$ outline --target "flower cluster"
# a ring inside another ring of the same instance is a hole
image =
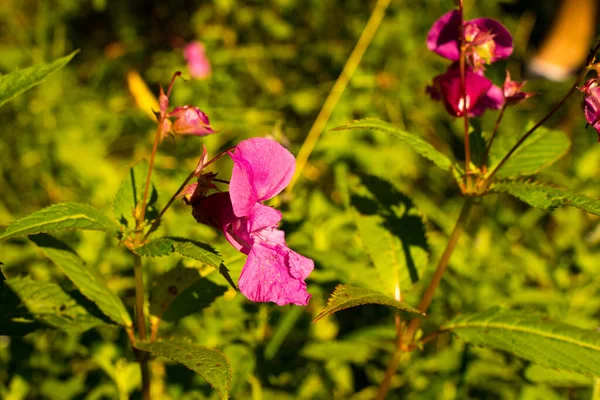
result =
[[[274,302],[279,305],[293,304],[306,306],[311,296],[307,291],[305,280],[314,268],[313,261],[296,253],[287,246],[284,231],[277,229],[282,217],[280,212],[261,203],[274,197],[286,187],[292,178],[295,167],[295,159],[291,153],[275,141],[264,138],[253,138],[241,142],[228,154],[232,159],[234,164],[228,192],[207,193],[215,188],[212,182],[213,174],[200,175],[198,182],[186,188],[184,192],[187,203],[193,207],[192,215],[199,222],[219,229],[234,248],[248,256],[240,276],[238,284],[240,291],[249,299],[256,302]]]
[[[469,117],[481,116],[486,109],[499,109],[505,104],[515,104],[533,94],[520,92],[524,83],[511,82],[509,74],[503,88],[496,86],[484,75],[485,65],[507,58],[511,55],[513,48],[512,36],[504,26],[495,20],[486,18],[478,18],[464,22],[461,10],[452,10],[441,17],[434,23],[428,34],[427,45],[430,50],[453,62],[445,73],[437,76],[433,80],[433,84],[426,89],[433,99],[442,101],[449,113],[453,116],[463,116],[466,112]],[[464,76],[464,97],[462,92],[461,73],[460,69],[461,45],[464,46],[465,67]]]

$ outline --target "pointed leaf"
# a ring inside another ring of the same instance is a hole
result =
[[[171,255],[174,251],[174,242],[172,238],[166,237],[162,237],[149,242],[143,246],[133,249],[133,252],[141,256],[148,257],[161,257]]]
[[[461,315],[443,326],[442,330],[451,331],[464,340],[474,344],[506,351],[544,366],[578,372],[590,376],[600,376],[600,332],[581,329],[563,323],[553,322],[541,316],[523,311],[503,310],[495,309],[475,314]]]
[[[53,283],[44,281],[36,281],[26,277],[11,279],[4,282],[19,299],[23,305],[10,313],[13,318],[17,312],[19,317],[26,318],[30,317],[54,328],[69,332],[83,332],[97,326],[108,323],[97,315],[97,311],[95,305],[76,293],[70,294],[66,292],[59,286]]]
[[[395,297],[397,291],[402,292],[411,288],[420,278],[428,263],[428,245],[423,220],[410,198],[400,192],[390,183],[378,177],[364,174],[360,178],[360,184],[353,185],[350,201],[355,223],[366,251],[371,259],[379,275],[382,291],[389,296]]]
[[[116,219],[125,231],[131,231],[136,228],[135,215],[136,209],[143,199],[148,170],[148,162],[142,161],[129,169],[128,173],[121,183],[113,201],[113,212]],[[158,199],[158,194],[152,181],[148,196],[145,214],[145,220],[146,224],[156,218],[158,214],[156,203]]]
[[[187,343],[180,343],[169,341],[161,341],[153,343],[141,342],[136,342],[135,347],[141,350],[149,352],[155,355],[168,358],[185,366],[198,374],[212,386],[218,392],[221,399],[228,399],[232,376],[231,368],[227,359],[222,353],[216,350]]]
[[[23,236],[40,233],[46,233],[61,230],[79,229],[84,230],[100,230],[117,236],[118,231],[118,226],[109,218],[94,208],[86,204],[72,203],[60,203],[37,211],[11,224],[0,237],[0,239],[5,239],[13,237]]]
[[[438,167],[446,171],[453,172],[457,179],[462,173],[460,167],[448,157],[437,150],[429,143],[424,140],[419,136],[402,130],[394,125],[375,118],[366,118],[368,119],[357,120],[333,129],[337,131],[354,129],[375,130],[384,132],[389,134],[410,146],[419,154],[433,162]]]
[[[501,179],[504,178],[532,175],[553,164],[567,153],[570,146],[570,140],[561,130],[551,130],[544,127],[540,127],[517,149],[503,166],[498,171],[495,176]],[[519,139],[513,135],[503,135],[500,133],[490,152],[490,169],[491,171]]]
[[[569,206],[579,208],[595,215],[600,215],[600,200],[582,195],[572,193],[562,188],[547,186],[539,183],[531,182],[517,182],[505,181],[496,183],[491,188],[491,192],[507,193],[521,200],[534,207],[546,210],[552,210],[561,206]]]
[[[335,290],[329,299],[326,307],[314,318],[313,323],[316,322],[324,317],[345,309],[366,304],[378,304],[413,313],[422,314],[419,310],[402,301],[399,301],[382,293],[367,289],[349,285],[343,285],[341,284],[336,286]]]
[[[78,52],[78,50],[68,55],[47,64],[36,65],[26,68],[4,75],[0,76],[0,106],[25,91],[41,83],[46,77],[65,66]]]
[[[83,295],[96,304],[101,311],[116,323],[127,327],[131,327],[132,323],[130,316],[120,298],[106,287],[101,277],[96,270],[85,264],[78,255],[66,245],[60,241],[46,234],[40,234],[29,237],[33,242],[44,251],[54,264],[61,269],[80,291]]]

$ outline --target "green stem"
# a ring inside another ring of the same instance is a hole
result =
[[[138,334],[140,341],[147,341],[147,335],[144,308],[144,288],[142,270],[142,261],[141,256],[134,254],[134,271],[135,283],[136,305],[136,318]],[[150,380],[148,360],[148,353],[137,349],[137,358],[140,365],[142,381],[142,396],[143,400],[150,400]]]
[[[147,201],[150,187],[151,183],[151,178],[153,170],[155,158],[162,134],[162,129],[164,118],[165,117],[161,117],[158,122],[158,124],[154,140],[152,152],[150,157],[148,169],[148,173],[146,179],[144,192],[141,204],[141,208],[139,216],[137,220],[137,229],[139,230],[143,229]]]
[[[150,228],[143,237],[144,242],[150,234],[158,225],[161,219],[164,214],[172,204],[176,198],[195,175],[195,171],[194,171],[188,175],[188,176],[173,195],[167,203],[159,213],[157,217],[153,222]]]
[[[466,45],[463,30],[464,21],[463,12],[463,1],[459,0],[460,18],[459,28],[460,48],[459,68],[460,70],[461,87],[462,107],[458,107],[463,114],[464,143],[465,157],[465,166],[466,186],[468,192],[471,187],[471,181],[472,179],[470,175],[471,154],[469,136],[469,123],[468,108],[466,89]]]
[[[435,291],[439,285],[446,270],[451,256],[454,250],[467,221],[470,209],[473,203],[473,198],[467,197],[462,207],[460,214],[453,230],[450,236],[446,247],[439,262],[429,285],[425,291],[418,308],[421,313],[425,313],[429,307],[433,298]],[[421,319],[417,317],[411,320],[406,332],[398,337],[395,351],[388,365],[376,399],[381,400],[385,399],[390,387],[391,381],[396,372],[399,363],[403,356],[411,346],[413,342],[415,334],[421,323]]]
[[[335,107],[343,93],[379,27],[383,19],[390,0],[378,0],[372,13],[358,41],[348,59],[311,128],[298,154],[296,161],[296,171],[290,183],[286,189],[286,193],[290,193],[295,185],[313,150]]]
[[[490,151],[501,121],[502,119],[507,106],[506,101],[505,103],[502,107],[497,118],[496,122],[485,151],[484,155],[482,159],[481,166],[482,168],[486,168],[487,159],[488,159]]]

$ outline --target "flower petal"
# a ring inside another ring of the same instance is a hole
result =
[[[202,43],[195,41],[188,44],[184,49],[184,57],[188,63],[188,67],[190,74],[191,78],[202,79],[208,77],[211,73],[211,67],[205,53],[205,49]]]
[[[314,268],[313,261],[296,253],[284,246],[274,246],[263,243],[256,243],[250,252],[248,258],[240,276],[238,284],[241,292],[250,300],[256,302],[274,302],[279,305],[293,304],[306,306],[311,296],[306,290],[306,284],[304,280]]]
[[[493,36],[493,40],[495,44],[493,55],[490,61],[491,62],[507,58],[513,53],[513,41],[512,36],[508,30],[499,22],[493,19],[487,18],[479,18],[468,21],[469,24],[473,24],[477,26],[481,32],[490,32]]]
[[[293,155],[286,149],[278,143],[272,140],[264,138],[253,138],[239,142],[234,151],[229,153],[234,163],[230,185],[230,194],[234,212],[238,217],[247,216],[258,202],[270,199],[282,191],[289,183],[294,173],[295,167],[295,160]]]
[[[500,109],[503,105],[505,101],[503,90],[499,87],[495,85],[491,85],[487,92],[483,95],[475,105],[470,112],[469,116],[478,116],[482,115],[485,110],[490,109]]]
[[[445,14],[435,21],[430,30],[427,37],[427,45],[430,50],[444,57],[453,61],[457,61],[460,56],[459,31],[461,19],[459,10],[453,10]]]

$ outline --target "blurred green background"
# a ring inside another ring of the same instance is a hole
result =
[[[296,154],[363,29],[375,2],[364,0],[217,0],[207,1],[9,0],[0,3],[0,72],[49,61],[80,48],[72,62],[41,85],[0,108],[0,227],[41,207],[64,201],[87,202],[108,211],[118,186],[132,164],[149,156],[155,124],[137,105],[127,83],[128,72],[137,71],[155,94],[180,69],[186,78],[175,85],[170,105],[192,104],[204,110],[219,133],[208,137],[180,137],[165,140],[159,149],[155,177],[161,207],[196,164],[204,143],[213,155],[246,138],[269,135],[287,146]],[[251,303],[230,290],[211,304],[190,304],[189,316],[161,329],[162,334],[221,349],[229,357],[233,370],[232,399],[371,399],[375,394],[394,346],[394,313],[377,305],[354,308],[311,324],[337,283],[345,283],[376,289],[381,286],[344,204],[341,187],[349,173],[360,171],[390,180],[413,200],[427,222],[431,265],[437,261],[462,204],[459,190],[449,176],[381,132],[324,131],[295,190],[280,200],[289,247],[315,260],[316,268],[308,281],[313,298],[307,308]],[[582,328],[597,328],[600,315],[600,229],[597,218],[577,209],[564,208],[548,214],[509,198],[494,195],[486,197],[475,209],[423,327],[428,334],[456,314],[504,306],[537,310]],[[462,122],[450,119],[441,105],[430,100],[424,91],[434,76],[446,70],[447,62],[426,49],[425,38],[432,23],[453,6],[452,1],[393,1],[379,30],[333,114],[327,130],[357,118],[376,116],[425,138],[441,151],[462,161]],[[18,338],[0,337],[0,399],[91,399],[139,397],[139,372],[125,335],[116,329],[102,328],[76,336],[49,330]],[[424,399],[581,399],[591,397],[591,378],[548,370],[501,352],[473,347],[445,333],[401,364],[389,398]],[[586,129],[578,98],[573,98],[547,125],[565,130],[573,142],[571,152],[539,178],[598,198],[599,194],[600,153],[595,132]],[[550,21],[557,2],[501,4],[467,1],[467,19],[483,16],[499,19],[515,36],[515,52],[510,61],[489,67],[487,75],[501,85],[506,67],[517,80]],[[108,284],[133,306],[134,296],[130,257],[124,247],[96,232],[66,233],[59,235],[72,243],[80,255],[107,277]],[[161,399],[203,399],[217,396],[201,378],[181,366],[158,360],[152,362],[153,394]],[[0,244],[0,257],[7,278],[29,273],[36,279],[51,279],[70,289],[70,282],[27,240],[13,240]],[[572,84],[532,79],[525,88],[540,94],[506,113],[500,135],[519,137],[528,122],[544,115]],[[197,224],[185,205],[177,203],[164,217],[162,232],[215,243],[237,281],[244,260],[211,229]],[[207,80],[190,80],[181,48],[194,39],[204,43],[213,73]],[[146,281],[180,263],[194,263],[172,256],[147,262]],[[496,115],[490,112],[480,122],[485,133],[491,131]],[[422,286],[417,285],[404,299],[416,306]],[[232,166],[223,159],[216,167],[225,180]],[[209,277],[225,288],[226,284],[213,273]]]

